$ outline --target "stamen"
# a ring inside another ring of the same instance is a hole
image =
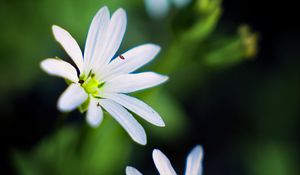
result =
[[[87,77],[90,77],[91,73],[92,75],[92,70],[90,70]]]
[[[97,86],[99,88],[104,87],[102,86],[106,83],[102,82]]]
[[[121,55],[118,57],[123,60],[125,60],[125,57]]]

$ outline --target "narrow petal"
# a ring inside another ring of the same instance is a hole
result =
[[[71,58],[77,66],[80,71],[80,73],[83,69],[83,59],[81,50],[75,39],[65,30],[58,26],[54,25],[53,24],[52,28],[54,36],[57,42],[59,42]]]
[[[130,73],[141,67],[154,59],[157,54],[159,53],[160,49],[161,48],[157,45],[151,44],[146,44],[139,46],[129,50],[127,52],[116,58],[110,63],[109,64],[107,68],[107,71],[104,71],[101,78],[105,80],[109,79],[113,76]]]
[[[115,54],[119,47],[122,41],[123,37],[125,33],[127,22],[126,12],[122,9],[118,9],[113,15],[112,17],[108,28],[108,32],[106,33],[105,40],[101,43],[104,47],[106,47],[101,50],[99,50],[99,55],[96,56],[99,60],[96,61],[97,65],[96,74],[101,74],[101,71],[105,65],[107,65]]]
[[[145,132],[143,128],[129,112],[124,108],[120,105],[111,100],[107,99],[102,99],[101,101],[100,99],[100,104],[107,112],[111,114],[114,119],[123,127],[134,141],[142,145],[145,145],[146,143],[146,136]]]
[[[73,82],[77,82],[78,80],[76,69],[70,64],[62,60],[57,59],[53,59],[49,58],[44,60],[40,63],[41,68],[46,72],[51,75],[58,76],[69,80]]]
[[[136,98],[123,94],[106,94],[105,97],[110,99],[120,104],[126,108],[140,116],[147,121],[155,125],[160,126],[165,126],[164,122],[157,112],[152,109],[151,107],[140,100]]]
[[[126,168],[126,175],[142,175],[142,173],[141,173],[136,169],[132,167],[128,166]]]
[[[87,93],[84,90],[80,85],[73,83],[63,92],[58,101],[58,107],[60,111],[66,112],[70,111],[74,109],[84,102],[88,97]]]
[[[128,93],[148,88],[156,86],[168,80],[168,77],[166,76],[151,72],[143,72],[145,73],[129,74],[121,75],[116,77],[111,80],[107,81],[104,86],[104,91],[107,92],[127,93]]]
[[[95,62],[99,57],[100,52],[103,52],[106,46],[103,44],[107,30],[109,25],[110,19],[110,14],[108,8],[105,6],[100,9],[97,13],[93,19],[91,24],[89,30],[86,42],[84,56],[84,61],[85,73],[89,73],[90,70],[95,68]]]
[[[92,97],[91,96],[90,100],[86,119],[89,125],[93,127],[97,127],[99,126],[103,119],[103,112],[98,99],[96,99]]]
[[[185,175],[201,175],[202,173],[202,168],[203,152],[203,148],[199,145],[197,145],[189,154],[187,160]]]
[[[176,175],[176,173],[173,168],[169,160],[160,150],[154,149],[152,154],[155,165],[158,170],[160,174],[161,175]]]

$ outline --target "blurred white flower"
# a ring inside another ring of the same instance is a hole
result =
[[[202,168],[203,152],[203,148],[199,145],[198,145],[192,149],[187,158],[186,166],[185,175],[202,175]],[[153,149],[153,159],[156,166],[160,174],[161,175],[176,175],[176,173],[173,168],[168,158],[159,150],[155,149],[154,151]],[[143,175],[138,170],[132,167],[128,166],[126,168],[126,175]]]
[[[152,44],[145,44],[134,48],[112,59],[119,47],[123,38],[126,29],[127,21],[126,12],[122,9],[118,9],[111,17],[107,7],[101,8],[93,19],[88,34],[83,55],[79,46],[73,37],[65,30],[57,26],[52,27],[55,39],[59,42],[74,62],[77,67],[77,69],[70,64],[62,60],[51,58],[41,61],[41,68],[47,73],[64,78],[71,82],[69,86],[66,90],[60,97],[58,101],[58,109],[64,112],[70,111],[80,106],[87,110],[86,120],[91,126],[96,127],[101,123],[103,116],[102,108],[106,110],[126,130],[133,140],[142,145],[146,145],[146,135],[143,128],[132,115],[125,108],[135,113],[144,119],[153,124],[161,127],[165,125],[161,117],[149,106],[138,99],[124,94],[156,86],[166,81],[169,77],[151,72],[135,73],[130,73],[153,60],[160,50],[159,46]]]
[[[181,8],[184,7],[189,4],[192,0],[145,0],[145,6],[148,13],[151,17],[156,18],[161,18],[167,15],[172,4],[174,4],[177,8]]]

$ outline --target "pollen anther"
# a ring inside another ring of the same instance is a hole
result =
[[[84,82],[84,80],[79,80],[78,82],[79,84],[83,84]]]
[[[121,55],[118,57],[123,60],[125,60],[125,57]]]

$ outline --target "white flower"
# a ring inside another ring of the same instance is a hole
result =
[[[161,18],[167,15],[172,4],[174,4],[177,8],[181,8],[187,5],[192,1],[190,0],[145,0],[145,6],[148,13],[151,17],[156,18]]]
[[[159,46],[152,44],[147,44],[141,45],[130,50],[123,54],[112,59],[119,47],[123,38],[126,29],[127,21],[126,12],[122,9],[118,9],[111,17],[107,7],[103,7],[98,12],[94,18],[89,29],[83,56],[79,46],[73,37],[66,31],[60,27],[56,26],[52,28],[55,38],[62,46],[74,62],[77,67],[77,69],[70,64],[62,60],[50,58],[41,62],[41,68],[49,74],[64,78],[71,82],[69,86],[61,96],[58,101],[58,109],[64,112],[73,110],[78,107],[87,112],[86,120],[91,126],[96,127],[101,123],[103,116],[102,108],[106,110],[126,130],[133,140],[142,145],[146,145],[146,135],[143,128],[132,115],[125,108],[137,114],[147,121],[153,124],[161,127],[165,125],[159,114],[146,104],[138,99],[124,94],[156,86],[166,81],[169,77],[151,72],[133,73],[132,72],[154,59],[160,50]]]
[[[186,166],[185,175],[201,175],[202,173],[203,150],[201,146],[198,145],[192,149],[187,158]],[[168,158],[159,150],[155,149],[154,151],[153,149],[153,159],[156,166],[160,174],[161,175],[176,175],[176,173],[173,168]],[[126,175],[143,175],[138,170],[132,167],[128,166],[126,168]]]

